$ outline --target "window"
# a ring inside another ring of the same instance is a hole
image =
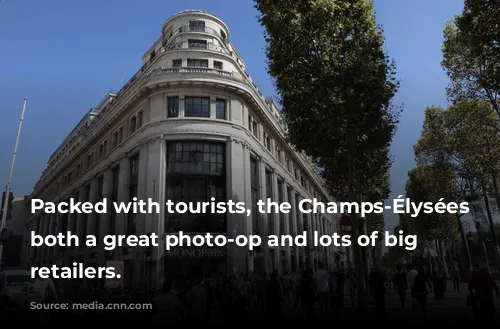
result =
[[[286,167],[287,171],[291,172],[291,162],[287,157],[286,162]]]
[[[78,164],[76,167],[76,176],[80,176],[81,172],[81,164]]]
[[[107,141],[104,141],[103,146],[103,152],[105,156],[107,153]]]
[[[264,143],[265,141],[265,147],[266,147],[268,151],[272,152],[271,145],[271,138],[266,134],[264,134],[264,139],[265,137]]]
[[[177,97],[168,97],[167,102],[167,116],[170,117],[178,117],[179,113],[179,98]]]
[[[214,69],[222,70],[223,68],[223,63],[219,61],[214,61],[213,64]]]
[[[284,183],[283,179],[278,179],[278,200],[279,204],[285,203],[284,202]],[[280,221],[279,228],[281,236],[286,234],[285,225],[286,225],[285,220],[285,214],[282,212],[281,211],[279,215],[280,217]]]
[[[98,200],[96,201],[101,201],[103,197],[104,191],[104,176],[101,175],[98,179],[97,184],[97,196]],[[100,226],[101,220],[103,220],[103,214],[102,214],[100,215],[98,220],[97,217],[94,221],[94,234],[99,242]]]
[[[130,132],[133,133],[136,131],[137,118],[135,116],[131,118],[130,123]]]
[[[137,128],[135,129],[138,129],[142,127],[143,121],[143,112],[141,111],[139,111],[137,115]]]
[[[86,164],[86,168],[89,169],[91,167],[92,163],[92,158],[93,154],[91,152],[88,156],[87,154]]]
[[[266,198],[272,200],[270,201],[274,201],[273,198],[273,179],[272,172],[268,170],[267,169],[265,173],[266,183]],[[275,234],[275,224],[273,214],[269,213],[268,216],[267,220],[268,224],[268,234],[272,234],[271,235]],[[267,202],[269,200],[266,200],[266,204]]]
[[[227,36],[226,36],[225,32],[221,30],[220,33],[221,37],[223,41],[226,41]]]
[[[218,99],[216,99],[216,118],[219,119],[226,119],[226,100]]]
[[[294,176],[297,181],[299,178],[298,170],[296,169],[294,169]]]
[[[203,32],[205,31],[205,22],[203,21],[190,21],[189,24],[189,29],[190,31]]]
[[[281,150],[277,145],[276,147],[276,151],[275,155],[279,163],[282,163],[282,155]]]
[[[226,202],[226,179],[225,156],[225,145],[220,143],[189,141],[177,141],[167,143],[167,198],[175,202],[206,202],[214,200],[214,202]],[[214,213],[201,214],[188,212],[183,214],[178,213],[172,214],[166,214],[166,224],[167,232],[225,232],[227,228],[226,215]]]
[[[205,40],[197,40],[189,39],[188,42],[188,48],[193,48],[206,49],[207,47],[207,41]]]
[[[259,234],[260,230],[259,216],[259,212],[257,207],[257,203],[260,197],[259,189],[260,191],[259,176],[259,172],[258,163],[256,159],[252,158],[250,162],[251,168],[250,167],[251,173],[251,188],[252,210],[252,220],[253,234]]]
[[[297,194],[295,196],[295,205],[296,209],[295,210],[297,227],[297,231],[299,232],[304,231],[301,218],[301,211],[298,211],[299,208],[300,196],[301,195]]]
[[[177,68],[182,67],[182,59],[176,59],[172,60],[172,67]]]
[[[289,213],[289,234],[293,235],[294,237],[296,234],[296,232],[294,228],[294,221],[293,212],[297,210],[293,208],[292,212]],[[288,203],[292,204],[293,191],[291,187],[287,186],[287,193]]]
[[[255,137],[259,138],[258,128],[258,124],[256,120],[252,121],[252,133],[253,133]]]
[[[119,186],[119,181],[120,167],[117,167],[113,169],[112,174],[112,188],[111,201],[113,202],[117,202],[118,198]],[[109,225],[109,232],[115,232],[116,228],[116,220],[117,214],[114,208],[115,207],[111,207],[111,211]]]
[[[113,147],[116,147],[118,144],[118,131],[116,131],[113,135],[112,141],[113,145]]]
[[[187,66],[190,67],[201,67],[208,68],[208,60],[202,59],[188,59],[187,62]]]
[[[210,97],[185,97],[185,117],[210,117]]]
[[[138,197],[138,184],[139,162],[139,154],[131,157],[129,161],[130,165],[129,188],[129,201],[132,202],[134,197]],[[130,211],[128,215],[127,228],[127,234],[136,234],[136,223],[137,215]]]
[[[98,155],[99,159],[103,157],[104,155],[104,147],[102,143],[99,147],[99,151]]]

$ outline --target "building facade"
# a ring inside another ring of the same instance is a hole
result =
[[[142,66],[120,91],[109,93],[98,107],[90,110],[51,157],[27,204],[33,197],[57,203],[72,198],[82,201],[96,202],[105,198],[109,201],[120,202],[151,198],[163,204],[169,199],[175,201],[242,201],[253,208],[251,217],[241,214],[168,214],[163,206],[157,214],[120,214],[112,211],[106,214],[32,214],[27,222],[27,229],[44,235],[70,231],[82,236],[92,234],[100,238],[108,234],[144,234],[154,232],[164,241],[166,235],[181,231],[185,233],[209,232],[225,234],[229,236],[256,234],[266,236],[271,234],[296,236],[304,231],[311,237],[314,231],[330,235],[338,231],[337,218],[331,215],[304,214],[297,210],[300,200],[316,198],[325,202],[330,200],[317,170],[308,157],[294,151],[285,141],[286,128],[279,110],[274,102],[264,97],[245,70],[245,64],[229,40],[230,30],[220,19],[206,12],[190,10],[178,13],[167,20],[163,26],[161,36],[142,58]],[[338,248],[271,247],[263,246],[252,251],[242,247],[183,249],[164,251],[164,242],[151,250],[151,256],[142,248],[118,248],[108,253],[101,248],[68,248],[52,247],[30,248],[28,258],[30,266],[81,262],[103,266],[107,260],[124,260],[125,285],[140,283],[148,265],[154,278],[163,277],[164,273],[197,272],[206,275],[214,273],[267,272],[277,268],[282,272],[316,266],[320,261],[332,268],[338,264]],[[256,211],[256,200],[268,198],[280,202],[289,202],[292,206],[291,214],[261,214]]]

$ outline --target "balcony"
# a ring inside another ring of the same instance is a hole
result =
[[[202,43],[190,44],[186,42],[182,43],[174,43],[168,44],[164,46],[166,52],[167,51],[171,51],[187,49],[201,50],[205,50],[217,52],[232,56],[232,52],[221,46],[215,45],[211,43],[203,44]]]
[[[150,78],[152,78],[167,75],[176,75],[191,74],[211,76],[216,76],[226,78],[234,79],[240,81],[242,81],[241,77],[237,73],[215,69],[208,68],[202,67],[178,67],[176,68],[164,68],[152,70],[150,74],[146,75]]]
[[[187,25],[179,28],[173,35],[173,36],[180,33],[190,32],[197,33],[204,33],[216,36],[217,37],[222,39],[222,37],[219,32],[212,28],[204,26]]]

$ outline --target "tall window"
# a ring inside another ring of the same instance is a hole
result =
[[[299,206],[300,198],[299,194],[296,194],[295,197],[295,209],[297,228],[298,234],[301,234],[304,229],[303,225],[302,224],[301,212],[299,210]]]
[[[170,117],[178,117],[179,113],[179,98],[177,97],[168,97],[167,102],[167,116]]]
[[[297,209],[292,209],[294,210],[290,213],[289,214],[289,234],[295,236],[296,232],[296,231],[293,224],[294,220],[294,219],[293,215],[296,210]],[[287,187],[287,194],[288,202],[291,203],[292,201],[293,195],[293,191],[291,187]]]
[[[197,67],[208,68],[208,60],[204,59],[188,59],[187,62],[187,66],[190,67]]]
[[[216,99],[216,118],[219,119],[226,119],[226,104],[227,104],[226,100],[218,99]]]
[[[182,202],[211,202],[213,197],[213,202],[226,202],[226,174],[225,145],[220,143],[189,141],[177,141],[167,143],[167,198],[175,203]],[[205,214],[188,212],[184,213],[166,214],[166,224],[167,232],[225,232],[227,228],[226,215],[209,212]]]
[[[278,182],[278,201],[280,204],[284,203],[284,181],[281,179],[279,179]],[[285,225],[286,225],[285,220],[285,214],[282,212],[280,212],[280,226],[279,228],[281,236],[286,234]]]
[[[266,170],[265,174],[266,180],[266,198],[272,200],[270,201],[274,201],[273,198],[273,186],[272,175],[271,171],[267,170]],[[268,214],[268,234],[275,234],[275,225],[273,214]],[[266,202],[267,204],[267,199]]]
[[[185,97],[185,117],[210,117],[210,97]]]
[[[257,206],[257,201],[258,203],[260,197],[260,193],[259,174],[258,163],[256,159],[252,158],[250,163],[251,177],[251,188],[252,210],[252,218],[253,234],[260,234],[260,228],[259,217],[260,217]]]
[[[207,47],[207,41],[205,40],[197,40],[189,39],[188,42],[188,48],[193,48],[206,49]]]
[[[82,231],[80,236],[82,239],[85,238],[86,235],[88,231],[88,224],[89,214],[83,214],[83,224]],[[91,190],[92,184],[91,186],[90,184],[85,187],[85,195],[84,202],[93,202],[93,200],[90,200],[91,196]]]
[[[112,176],[112,190],[111,201],[113,202],[117,202],[118,200],[119,184],[119,179],[120,167],[117,167],[113,169]],[[116,226],[116,220],[117,214],[114,208],[111,203],[111,210],[109,226],[109,234],[115,234]]]
[[[134,197],[138,197],[138,188],[139,156],[138,154],[130,158],[130,165],[129,188],[129,201],[132,202]],[[131,212],[128,214],[127,231],[128,234],[132,234],[136,233],[136,214]]]
[[[97,201],[101,201],[103,197],[104,185],[104,176],[100,176],[98,179],[97,184],[97,189],[98,187],[97,194]],[[100,234],[100,225],[101,219],[103,215],[101,215],[103,214],[99,215],[99,218],[95,218],[94,225],[94,235],[96,236],[97,240],[99,240]]]

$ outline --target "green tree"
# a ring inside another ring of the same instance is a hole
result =
[[[495,0],[465,0],[463,12],[453,20],[447,23],[444,32],[443,58],[442,64],[450,79],[450,84],[447,90],[451,101],[460,101],[464,99],[484,100],[488,101],[500,122],[500,30],[498,26],[500,19],[500,2]],[[500,124],[495,125],[500,132]]]
[[[343,1],[335,0],[313,0],[303,1],[281,0],[255,0],[255,6],[260,13],[259,20],[264,27],[267,45],[268,71],[274,79],[289,132],[289,140],[297,149],[326,163],[335,162],[347,169],[348,201],[358,202],[361,186],[356,175],[365,164],[359,161],[365,152],[384,150],[389,146],[396,128],[399,109],[390,105],[398,86],[395,76],[395,66],[383,49],[384,43],[382,29],[376,25],[372,3],[364,0]],[[362,308],[366,306],[362,253],[359,247],[353,244],[358,280],[358,300]],[[351,213],[355,228],[359,220]],[[331,166],[325,165],[322,170],[330,171]],[[353,239],[359,233],[354,230]]]

